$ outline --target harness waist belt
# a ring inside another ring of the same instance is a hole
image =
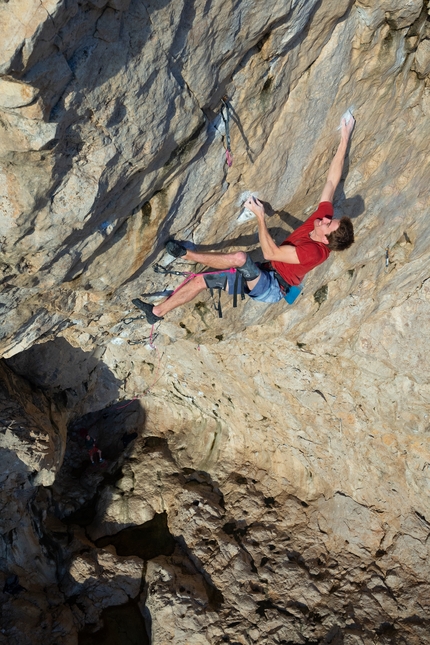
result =
[[[286,280],[272,267],[273,272],[274,270],[275,276],[280,285],[281,289],[281,291],[285,291],[285,295],[290,290],[292,285],[286,282]]]

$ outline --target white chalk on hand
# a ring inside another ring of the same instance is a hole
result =
[[[350,121],[350,120],[354,118],[352,111],[354,110],[353,106],[349,107],[342,116],[340,122],[340,124],[337,129],[339,130],[342,126],[342,122],[344,119],[347,126]]]

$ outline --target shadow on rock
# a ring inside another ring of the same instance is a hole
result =
[[[129,645],[149,645],[151,642],[151,624],[149,612],[147,610],[141,611],[137,600],[131,600],[123,605],[115,606],[104,609],[101,615],[101,619],[103,623],[103,628],[95,632],[90,631],[91,625],[79,633],[78,645],[100,645],[101,642],[105,645],[118,645],[118,643],[123,643]]]
[[[6,364],[17,374],[27,379],[33,386],[42,389],[60,408],[67,409],[69,418],[80,416],[88,410],[103,409],[117,399],[121,383],[99,357],[99,349],[92,352],[85,352],[79,348],[74,347],[65,339],[60,337],[52,341],[35,345],[28,349],[6,360]]]

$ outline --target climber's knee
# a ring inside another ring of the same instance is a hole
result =
[[[244,264],[239,266],[237,270],[242,274],[246,281],[250,281],[254,280],[260,276],[260,270],[254,261],[245,253],[242,255],[246,256]]]
[[[233,266],[238,268],[243,266],[246,262],[248,257],[247,253],[246,253],[242,251],[238,251],[233,254],[233,262],[234,262]]]

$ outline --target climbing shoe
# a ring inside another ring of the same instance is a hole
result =
[[[165,247],[167,252],[174,257],[177,258],[184,256],[187,252],[187,249],[183,247],[180,243],[174,240],[170,240],[166,243]]]
[[[158,316],[153,313],[153,305],[144,302],[139,299],[133,299],[132,302],[135,306],[143,312],[146,318],[147,322],[152,325],[164,319]]]

